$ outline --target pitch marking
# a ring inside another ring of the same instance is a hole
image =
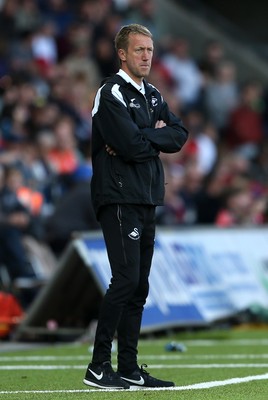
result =
[[[264,380],[268,380],[268,373],[260,375],[249,376],[242,378],[233,378],[225,380],[219,381],[215,381],[205,382],[184,386],[179,386],[171,388],[140,388],[136,389],[136,388],[130,389],[134,391],[136,390],[157,391],[184,391],[191,390],[208,389],[210,388],[224,386],[249,382],[253,381]],[[91,389],[87,390],[41,390],[39,391],[35,390],[29,391],[31,390],[25,391],[0,391],[0,394],[39,394],[62,393],[80,393],[101,392],[105,392],[118,391],[122,392],[122,390],[114,389]]]
[[[222,363],[215,363],[213,364],[160,364],[150,365],[150,369],[183,369],[187,368],[192,369],[199,368],[197,369],[226,368],[268,368],[268,363],[255,363],[251,364],[235,363],[231,364],[231,363],[226,364]],[[74,369],[78,370],[87,368],[83,365],[1,365],[0,370],[63,370]]]
[[[207,360],[220,359],[268,359],[268,354],[229,354],[221,355],[223,354],[203,355],[193,355],[189,356],[185,353],[181,355],[179,354],[157,355],[140,355],[139,358],[149,360],[166,360],[197,359]],[[0,356],[0,362],[29,361],[76,361],[78,360],[83,361],[88,360],[89,356]]]

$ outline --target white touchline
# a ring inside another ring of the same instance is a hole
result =
[[[227,363],[229,364],[223,363],[215,363],[211,364],[163,364],[149,365],[150,369],[186,369],[184,368],[193,369],[200,369],[223,368],[268,368],[268,363]],[[84,369],[87,367],[83,365],[1,365],[0,370],[58,370],[79,369]]]
[[[268,339],[225,339],[227,340],[217,339],[212,340],[210,339],[195,339],[191,340],[183,340],[183,343],[187,346],[195,347],[214,346],[223,346],[228,343],[228,346],[259,346],[268,345]],[[150,341],[146,340],[142,340],[138,343],[140,343],[140,347],[145,347],[150,346],[152,345]],[[162,340],[154,340],[153,342],[155,346],[162,346],[166,343]]]
[[[136,390],[141,391],[139,390],[154,391],[181,391],[192,390],[207,389],[215,387],[244,383],[252,381],[264,380],[268,380],[268,373],[260,375],[249,376],[242,378],[233,378],[225,380],[219,381],[204,382],[185,386],[179,386],[170,388],[131,388],[130,390]],[[90,389],[86,390],[44,390],[36,391],[38,390],[16,391],[0,391],[0,394],[4,395],[5,394],[34,394],[67,393],[101,392],[104,391],[120,391],[122,394],[122,389]]]
[[[223,354],[191,355],[183,354],[148,355],[140,355],[139,358],[148,360],[165,360],[200,359],[204,360],[221,359],[268,359],[268,353],[256,354]],[[6,362],[23,361],[75,361],[79,360],[81,361],[88,360],[88,356],[34,356],[0,356],[0,363]]]

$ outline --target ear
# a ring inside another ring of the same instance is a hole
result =
[[[125,50],[121,49],[119,49],[118,52],[119,59],[122,61],[126,61],[126,55]]]

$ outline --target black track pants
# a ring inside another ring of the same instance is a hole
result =
[[[99,317],[94,347],[92,362],[96,364],[111,360],[111,346],[116,330],[118,335],[118,370],[122,372],[131,372],[137,368],[137,348],[143,310],[149,289],[149,284],[148,280],[153,253],[155,233],[155,206],[127,205],[122,205],[111,205],[103,207],[100,216],[100,221],[105,241],[112,274],[110,285],[104,297]]]

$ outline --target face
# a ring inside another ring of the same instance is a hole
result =
[[[129,34],[129,44],[127,50],[119,49],[118,54],[120,58],[121,62],[121,67],[136,83],[141,84],[143,78],[148,76],[150,72],[152,60],[153,52],[153,42],[151,38],[141,34]]]

